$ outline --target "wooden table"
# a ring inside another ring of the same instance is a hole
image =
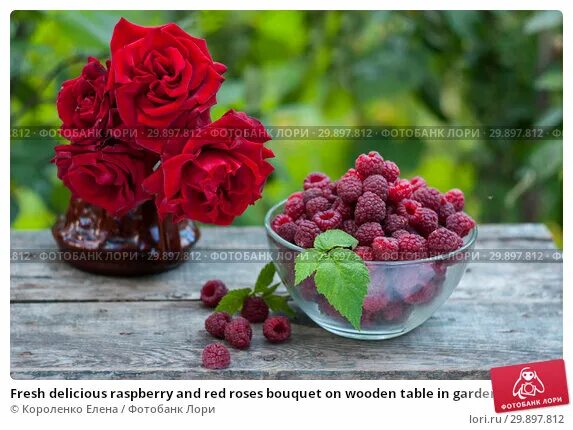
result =
[[[361,341],[342,338],[324,331],[300,313],[294,322],[291,341],[273,346],[265,341],[259,325],[254,330],[253,343],[248,351],[232,351],[232,366],[224,371],[207,371],[200,366],[201,348],[214,340],[204,331],[203,322],[209,312],[198,300],[200,288],[207,279],[221,278],[232,288],[250,287],[263,263],[187,263],[170,273],[140,278],[112,278],[87,274],[62,263],[11,263],[11,375],[16,379],[94,379],[98,378],[187,379],[403,379],[488,379],[490,367],[562,357],[562,264],[558,262],[544,263],[505,262],[501,263],[472,263],[451,298],[425,324],[406,335],[386,341]],[[481,225],[477,249],[555,249],[548,229],[539,224]],[[204,228],[200,248],[267,249],[263,228],[257,227],[233,228]],[[13,231],[11,237],[11,250],[55,248],[49,231]]]

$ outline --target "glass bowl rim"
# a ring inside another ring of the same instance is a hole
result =
[[[422,259],[412,260],[388,261],[368,261],[367,265],[384,266],[394,266],[411,265],[448,260],[461,254],[471,248],[476,241],[478,233],[478,228],[476,224],[469,234],[469,237],[462,247],[452,252]],[[275,211],[286,203],[287,199],[280,201],[270,208],[267,212],[264,219],[264,226],[268,235],[283,246],[293,251],[301,252],[305,251],[305,249],[285,240],[276,233],[270,226],[271,218]]]

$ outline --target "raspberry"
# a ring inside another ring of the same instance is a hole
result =
[[[303,186],[304,190],[307,190],[311,188],[324,188],[329,186],[330,182],[330,178],[325,174],[321,172],[312,172],[305,178]]]
[[[376,237],[372,243],[372,248],[375,259],[379,261],[390,261],[399,259],[399,243],[397,239],[388,237]]]
[[[290,322],[287,317],[281,316],[269,317],[264,323],[263,328],[263,333],[269,342],[274,343],[278,343],[282,342],[286,340],[290,337],[291,333],[291,327]]]
[[[214,308],[218,305],[220,301],[226,294],[228,290],[225,284],[220,280],[208,280],[203,286],[201,290],[200,297],[201,300],[206,306]]]
[[[366,222],[358,227],[354,236],[358,240],[360,245],[365,246],[369,246],[376,237],[384,236],[384,232],[381,225],[376,222]]]
[[[337,212],[331,209],[325,211],[316,213],[312,219],[315,224],[323,231],[337,228],[341,225],[342,219],[341,215]]]
[[[400,174],[400,170],[397,165],[393,162],[385,159],[383,168],[381,172],[381,173],[386,179],[389,183],[396,181]]]
[[[355,162],[355,167],[359,174],[364,178],[368,177],[368,176],[382,173],[384,166],[384,161],[378,152],[372,151],[367,154],[362,154],[358,156]]]
[[[232,346],[238,349],[244,349],[249,348],[252,337],[252,330],[248,320],[242,317],[237,317],[227,324],[224,331],[225,340]]]
[[[291,222],[293,221],[291,217],[285,214],[279,214],[275,216],[271,222],[271,228],[275,231],[277,231],[277,229],[280,225]]]
[[[456,212],[448,217],[446,223],[446,227],[462,237],[466,236],[475,226],[475,221],[469,216],[463,212]]]
[[[427,239],[427,246],[431,255],[437,255],[452,252],[460,248],[463,244],[463,240],[454,232],[446,228],[439,228],[430,233]]]
[[[382,312],[383,318],[388,321],[395,321],[406,316],[409,312],[409,308],[408,305],[399,301],[390,303]]]
[[[355,210],[355,221],[358,226],[367,222],[381,222],[384,218],[386,214],[386,206],[384,201],[377,195],[371,192],[365,192],[358,200]]]
[[[228,349],[223,345],[219,343],[208,344],[203,350],[202,355],[202,363],[205,368],[212,369],[222,369],[228,367],[230,363],[230,354]]]
[[[314,240],[321,232],[320,228],[313,222],[307,220],[303,220],[298,224],[296,232],[294,236],[294,240],[295,244],[301,247],[305,248],[309,248],[313,246]]]
[[[227,324],[231,321],[231,317],[228,313],[224,312],[213,312],[205,321],[205,328],[208,333],[215,337],[222,339],[224,338],[224,330]]]
[[[336,198],[333,203],[332,208],[334,210],[338,212],[341,216],[344,221],[353,217],[353,207],[345,203],[342,199],[338,198]]]
[[[362,307],[364,312],[371,313],[376,313],[384,309],[389,303],[389,297],[385,294],[376,294],[374,295],[369,295],[365,297]]]
[[[405,199],[398,203],[396,209],[396,213],[401,216],[408,218],[416,213],[417,209],[422,207],[421,203],[417,201],[410,199]]]
[[[409,234],[405,235],[402,235],[398,240],[400,255],[400,260],[414,260],[428,257],[427,256],[427,247],[426,240],[421,236],[414,234]]]
[[[298,191],[293,193],[287,198],[287,200],[296,199],[301,199],[303,197],[303,193],[302,191]]]
[[[464,209],[465,201],[464,194],[461,190],[457,189],[452,189],[448,191],[445,194],[446,199],[453,204],[456,211],[461,211]]]
[[[419,232],[424,236],[426,236],[439,227],[438,222],[438,217],[437,213],[430,209],[422,207],[417,209],[414,215],[409,218],[410,224]]]
[[[400,229],[402,230],[398,230],[391,234],[393,235],[390,235],[394,238],[399,239],[402,235],[409,234],[411,233],[409,231],[405,229]]]
[[[368,246],[357,246],[354,250],[354,251],[362,260],[367,261],[372,261],[374,260],[373,255],[372,248]]]
[[[455,208],[453,204],[447,200],[445,196],[441,196],[440,206],[437,212],[438,214],[439,223],[443,225],[445,225],[448,217],[456,212]]]
[[[388,183],[385,178],[381,175],[375,174],[377,175],[372,175],[366,178],[363,183],[363,192],[370,191],[377,195],[383,200],[387,200],[388,190]]]
[[[287,222],[277,227],[276,231],[278,235],[282,237],[284,239],[289,242],[293,242],[295,233],[297,229],[297,225],[293,222]]]
[[[316,213],[330,209],[331,204],[326,198],[322,197],[316,197],[306,202],[306,215],[311,219]]]
[[[394,233],[394,232],[398,230],[405,229],[408,227],[408,218],[395,214],[391,214],[386,216],[383,227],[385,232],[390,235]]]
[[[402,179],[397,181],[393,184],[389,186],[388,193],[388,200],[397,204],[398,203],[405,199],[409,199],[412,194],[412,189],[410,183],[406,179]]]
[[[336,194],[332,191],[330,187],[326,187],[322,189],[323,197],[325,197],[329,202],[333,203],[337,198]]]
[[[350,204],[355,203],[362,194],[362,184],[361,180],[354,176],[348,176],[340,179],[337,183],[337,195],[346,203]]]
[[[428,188],[424,187],[420,188],[412,193],[412,199],[420,202],[424,207],[437,211],[440,208],[441,194],[437,189],[433,188]]]
[[[433,297],[435,296],[438,289],[436,284],[433,282],[429,282],[423,285],[419,285],[417,290],[412,292],[408,295],[403,298],[404,302],[410,304],[424,304],[430,302]]]
[[[295,222],[295,225],[298,227],[302,221],[304,221],[308,220],[308,218],[306,214],[302,214]]]
[[[249,296],[244,301],[241,311],[241,316],[243,317],[251,323],[259,323],[264,321],[268,317],[269,313],[269,308],[265,301],[261,297]]]
[[[354,236],[357,230],[356,222],[350,219],[348,220],[343,221],[342,226],[342,230],[351,235]]]
[[[356,169],[352,168],[348,170],[340,179],[344,179],[352,177],[361,180],[363,179]]]
[[[285,205],[284,213],[289,216],[294,220],[298,219],[305,211],[305,206],[303,200],[302,195],[297,197],[289,197]]]
[[[305,190],[302,195],[303,197],[303,201],[305,204],[310,200],[317,197],[324,197],[323,190],[319,188],[311,188],[306,190]]]
[[[415,176],[417,177],[413,177],[410,181],[411,186],[413,190],[414,191],[427,186],[427,184],[425,180],[421,177],[419,176]]]

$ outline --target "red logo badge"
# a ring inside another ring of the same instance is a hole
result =
[[[569,400],[564,361],[561,359],[501,367],[491,368],[491,379],[496,412],[510,412],[520,410],[569,404]]]

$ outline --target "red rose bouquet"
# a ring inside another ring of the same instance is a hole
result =
[[[205,41],[191,36],[174,23],[156,27],[141,27],[122,19],[116,25],[110,42],[111,60],[104,66],[96,58],[89,58],[79,77],[63,83],[57,99],[57,109],[62,122],[61,133],[71,144],[56,146],[54,161],[58,169],[58,176],[77,198],[104,209],[113,216],[122,217],[149,199],[154,201],[160,218],[172,215],[175,222],[187,219],[227,226],[249,206],[261,197],[262,188],[273,167],[267,160],[275,155],[263,145],[271,139],[261,123],[243,113],[230,111],[215,121],[211,122],[210,109],[216,102],[216,95],[224,80],[225,65],[213,61]]]

